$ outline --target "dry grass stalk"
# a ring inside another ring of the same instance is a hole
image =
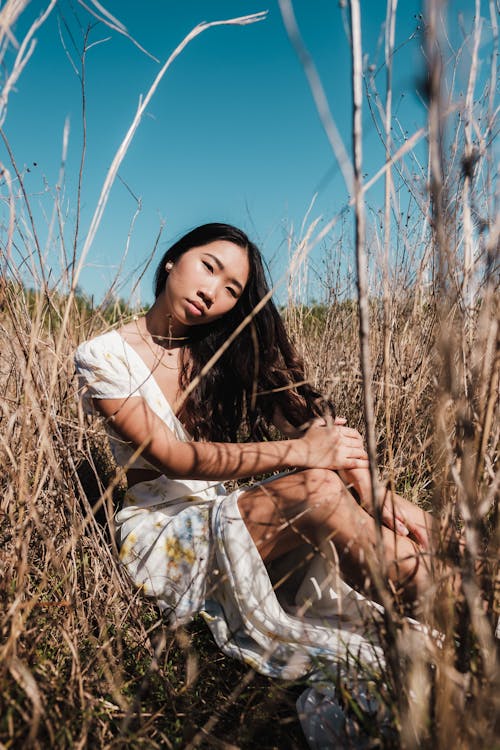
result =
[[[392,170],[390,165],[385,175],[384,206],[384,226],[383,285],[384,324],[384,371],[383,375],[384,391],[385,428],[388,435],[392,434],[391,401],[392,403],[390,358],[391,336],[390,318],[391,320],[389,275],[391,252],[391,198],[393,190]],[[385,25],[385,46],[386,90],[385,115],[384,127],[386,163],[390,164],[392,148],[392,76],[396,18],[397,0],[388,0]],[[389,446],[388,453],[388,465],[391,490],[395,492],[394,473],[394,461],[392,451]]]
[[[55,6],[57,0],[51,0],[46,9],[32,25],[19,46],[15,62],[10,73],[2,87],[0,94],[0,127],[2,127],[6,117],[8,98],[10,93],[30,59],[36,45],[34,35],[45,22]],[[22,12],[28,3],[21,0],[11,0],[4,5],[0,15],[0,43],[5,51],[3,36],[7,36],[10,42],[14,38],[10,32]]]

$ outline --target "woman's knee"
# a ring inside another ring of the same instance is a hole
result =
[[[311,468],[301,471],[296,475],[302,479],[304,486],[304,490],[305,496],[309,499],[320,500],[323,498],[330,501],[334,495],[339,495],[345,492],[345,486],[339,476],[335,472],[328,469],[316,468]]]
[[[344,505],[342,493],[346,493],[345,487],[338,476],[332,471],[320,469],[306,469],[254,487],[242,493],[238,501],[240,512],[247,525],[254,523],[279,525],[289,522],[303,531],[307,530],[315,536],[315,528],[329,521],[332,515]]]
[[[347,492],[344,484],[335,472],[322,469],[308,469],[300,473],[300,479],[303,483],[303,495],[304,511],[303,524],[307,527],[312,525],[311,534],[316,527],[333,524],[339,512],[344,510]]]

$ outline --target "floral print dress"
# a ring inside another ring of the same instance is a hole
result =
[[[292,679],[306,675],[323,674],[321,665],[362,665],[375,669],[383,663],[383,654],[375,634],[380,608],[352,589],[340,578],[334,549],[329,542],[319,553],[302,556],[296,551],[277,563],[274,573],[266,568],[240,514],[237,501],[242,489],[227,494],[222,484],[204,481],[172,479],[164,475],[156,479],[139,483],[127,491],[123,506],[115,515],[121,561],[136,586],[155,599],[173,627],[186,622],[199,612],[205,618],[219,647],[227,654],[240,658],[262,673]],[[143,398],[180,440],[190,439],[142,358],[114,329],[80,345],[75,353],[75,364],[81,387],[81,396],[87,409],[92,410],[92,398]],[[154,468],[141,456],[133,459],[134,447],[124,441],[107,425],[110,443],[117,464],[129,468]],[[276,592],[272,582],[284,573],[290,580]],[[299,565],[298,558],[309,560],[306,568]]]

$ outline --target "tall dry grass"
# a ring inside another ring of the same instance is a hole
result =
[[[400,637],[403,620],[396,606],[388,607],[385,638],[388,669],[380,678],[382,697],[391,710],[391,731],[381,735],[379,717],[352,712],[370,747],[495,748],[498,710],[497,642],[493,635],[499,611],[498,568],[498,251],[500,223],[493,139],[497,128],[496,69],[493,58],[486,97],[475,95],[480,29],[478,20],[471,31],[472,62],[464,107],[444,98],[439,3],[429,2],[426,13],[428,140],[428,162],[416,187],[411,175],[418,153],[391,133],[391,72],[396,2],[387,3],[385,100],[376,111],[386,154],[384,211],[380,226],[366,221],[360,151],[351,165],[324,108],[320,110],[347,179],[357,179],[357,271],[369,272],[363,284],[345,289],[349,221],[341,234],[310,232],[298,246],[298,259],[305,258],[313,242],[324,242],[323,297],[316,307],[299,303],[300,271],[295,264],[286,323],[305,359],[310,380],[333,399],[339,413],[362,430],[371,425],[373,462],[387,482],[433,512],[438,533],[434,551],[436,585],[428,594],[423,618],[444,636],[432,659]],[[42,277],[34,293],[21,283],[19,258],[34,269],[41,260],[37,229],[14,155],[4,171],[0,291],[0,467],[0,747],[254,747],[305,747],[293,704],[301,686],[276,684],[219,655],[200,623],[172,634],[152,604],[134,593],[119,566],[109,523],[123,488],[106,450],[102,426],[78,412],[72,364],[74,346],[110,325],[109,310],[93,309],[77,294],[78,273],[71,273],[64,293],[54,291]],[[143,112],[137,115],[109,173],[84,250],[89,247],[121,159]],[[441,559],[452,552],[454,569],[463,582],[459,596],[449,582],[438,580]],[[411,212],[394,212],[394,181],[407,184]],[[361,38],[353,32],[353,84],[359,101]],[[12,1],[4,6],[2,34],[24,8]],[[487,19],[497,48],[495,3],[489,3]],[[309,67],[309,80],[322,107],[320,82]],[[376,82],[364,71],[368,94],[377,103]],[[352,120],[358,150],[362,137],[359,111]],[[446,539],[461,532],[463,543],[450,552]],[[22,55],[7,82],[17,82],[24,64]],[[281,2],[282,11],[294,35],[289,3]],[[392,249],[396,244],[405,250],[395,262]],[[355,33],[357,3],[349,20]],[[0,102],[6,115],[8,90]],[[364,317],[360,332],[359,297]]]

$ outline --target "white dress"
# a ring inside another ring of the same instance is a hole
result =
[[[147,595],[155,598],[173,626],[185,623],[199,612],[205,619],[218,645],[225,653],[243,660],[264,674],[291,679],[345,666],[378,670],[385,661],[372,624],[379,618],[380,608],[349,587],[339,576],[333,548],[327,547],[311,558],[305,569],[299,550],[289,555],[275,575],[298,568],[277,596],[267,570],[240,514],[237,501],[242,489],[226,494],[222,484],[205,481],[171,479],[164,475],[157,479],[137,484],[126,492],[123,508],[115,515],[121,561],[134,583]],[[90,410],[92,398],[143,398],[181,441],[190,439],[142,358],[115,330],[80,345],[74,355],[84,403]],[[153,468],[142,456],[131,460],[135,449],[119,437],[108,425],[111,448],[118,465],[136,468]]]

